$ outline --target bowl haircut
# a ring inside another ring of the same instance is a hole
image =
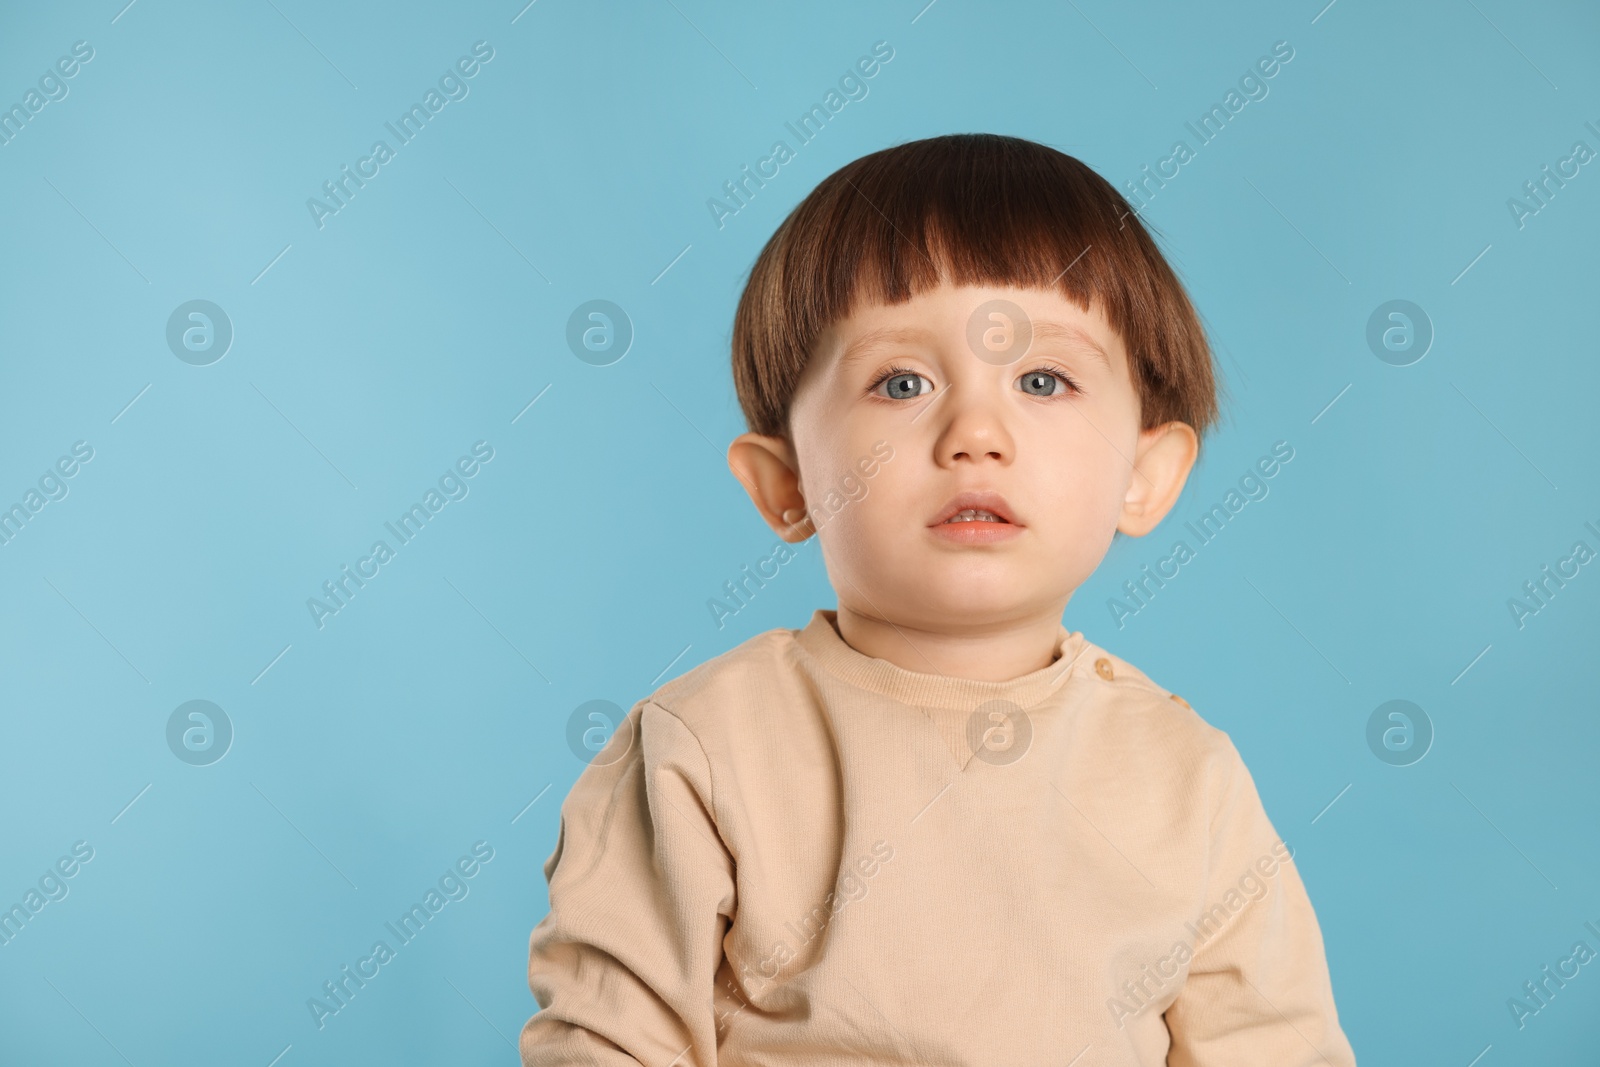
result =
[[[954,285],[998,285],[1055,290],[1087,312],[1096,302],[1126,347],[1144,429],[1182,420],[1202,436],[1218,417],[1217,384],[1204,328],[1184,289],[1132,207],[1111,184],[1081,161],[1048,146],[1015,137],[983,133],[945,135],[906,143],[857,158],[822,181],[784,220],[756,258],[736,310],[731,344],[734,381],[749,430],[790,439],[788,423],[791,400],[821,331],[851,314],[860,301],[897,305],[947,280]]]

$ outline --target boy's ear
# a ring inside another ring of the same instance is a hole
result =
[[[803,541],[813,533],[800,484],[793,448],[785,438],[747,432],[734,439],[726,453],[730,469],[746,490],[755,506],[769,526],[784,540],[791,543]]]
[[[1179,420],[1141,431],[1134,460],[1134,473],[1127,491],[1118,530],[1131,536],[1142,536],[1156,527],[1177,501],[1198,454],[1198,438],[1192,427]]]

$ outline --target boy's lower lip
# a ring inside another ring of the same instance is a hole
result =
[[[964,521],[952,523],[941,523],[928,527],[936,537],[957,544],[986,544],[1009,540],[1020,535],[1023,528],[1017,524],[986,521]]]

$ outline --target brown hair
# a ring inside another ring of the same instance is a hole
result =
[[[901,303],[947,279],[954,285],[1008,285],[1056,290],[1085,310],[1095,298],[1127,347],[1144,429],[1179,419],[1202,434],[1218,418],[1217,389],[1205,331],[1186,293],[1137,215],[1110,183],[1079,160],[1050,147],[1016,137],[978,133],[945,135],[902,144],[861,157],[826,177],[784,220],[759,254],[737,307],[732,334],[733,376],[748,427],[755,433],[787,437],[790,402],[820,332],[849,315],[862,297],[886,304]]]

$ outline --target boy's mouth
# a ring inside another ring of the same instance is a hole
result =
[[[944,524],[975,521],[1002,522],[1007,522],[986,509],[966,509],[945,520]]]
[[[975,522],[1014,525],[1020,526],[1005,498],[997,492],[985,491],[965,491],[948,500],[928,525],[932,526]]]
[[[1023,528],[1003,496],[993,491],[965,491],[948,500],[928,525],[930,530],[942,540],[959,544],[986,544],[1018,537]]]

